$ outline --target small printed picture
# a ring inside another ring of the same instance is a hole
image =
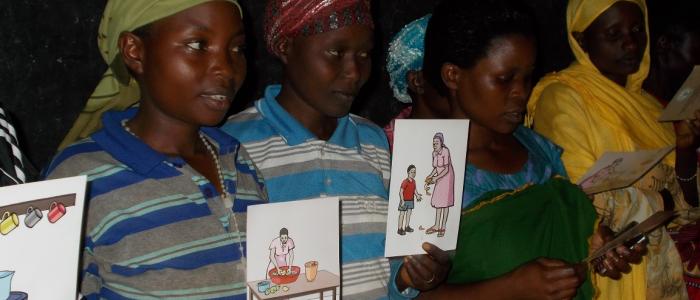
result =
[[[632,152],[605,152],[577,183],[588,194],[594,194],[610,190],[622,188],[632,185],[662,160],[673,148],[673,146],[654,150],[643,150]]]
[[[339,299],[340,295],[339,202],[338,198],[320,198],[308,200],[250,206],[247,215],[247,282],[249,299]]]
[[[445,250],[455,250],[459,225],[466,160],[469,120],[397,120],[395,126],[386,238],[385,257],[419,254],[423,254],[422,243],[429,242]]]
[[[86,176],[74,177],[8,186],[0,188],[0,250],[0,299],[24,300],[29,299],[76,299],[78,294],[79,263],[86,182]]]

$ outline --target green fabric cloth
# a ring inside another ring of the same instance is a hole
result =
[[[138,102],[140,96],[138,84],[131,77],[119,57],[118,40],[121,33],[134,30],[192,7],[213,0],[110,0],[106,5],[98,31],[98,46],[102,57],[109,67],[103,76],[70,130],[59,146],[59,150],[64,148],[76,141],[86,137],[101,128],[100,118],[103,112],[110,110],[123,110]],[[242,10],[236,0],[223,0],[234,4],[242,15]]]
[[[494,278],[509,272],[523,264],[540,257],[554,258],[573,263],[583,260],[588,255],[588,239],[592,235],[596,218],[596,213],[589,199],[580,189],[565,179],[554,178],[542,184],[532,185],[515,191],[503,190],[489,192],[469,206],[462,210],[457,248],[453,261],[453,266],[447,281],[452,284],[471,283]],[[591,299],[595,293],[589,278],[579,289],[576,299]]]

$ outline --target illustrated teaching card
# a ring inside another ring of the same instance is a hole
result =
[[[387,257],[421,254],[425,253],[421,246],[423,242],[429,242],[445,250],[455,249],[458,235],[466,160],[469,125],[469,120],[396,120],[395,124],[388,212],[385,255]]]
[[[694,118],[694,112],[700,108],[700,66],[695,66],[693,70],[689,76],[661,114],[658,121],[667,121],[688,120]]]
[[[0,299],[76,299],[78,290],[79,257],[81,252],[82,228],[86,182],[86,176],[74,177],[10,186],[0,188]]]
[[[340,240],[339,201],[337,197],[249,206],[247,214],[247,280],[249,299],[314,299],[340,297],[340,255],[339,248]]]
[[[671,151],[674,147],[666,147],[661,149],[651,150],[643,150],[632,152],[605,152],[579,181],[578,185],[588,194],[593,194],[629,186],[635,182],[651,169]]]

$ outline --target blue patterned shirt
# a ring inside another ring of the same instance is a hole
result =
[[[88,175],[88,194],[82,269],[81,293],[89,299],[179,298],[186,299],[246,299],[245,273],[246,213],[248,206],[268,201],[262,179],[249,157],[236,140],[215,128],[201,128],[204,135],[215,147],[218,153],[226,188],[234,200],[233,209],[226,207],[214,185],[179,157],[170,157],[156,151],[123,129],[121,122],[134,116],[136,108],[121,112],[108,112],[103,115],[104,128],[84,140],[72,145],[57,155],[47,169],[48,178],[55,178],[80,175]]]

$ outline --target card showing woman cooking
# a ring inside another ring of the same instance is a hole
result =
[[[310,299],[331,298],[340,295],[339,216],[339,198],[321,198],[316,199],[251,206],[248,209],[246,248],[248,293],[253,295],[252,299],[264,299],[280,297],[296,299]]]
[[[429,242],[445,250],[455,249],[460,218],[460,212],[464,180],[469,124],[469,120],[395,120],[388,216],[387,223],[385,256],[390,257],[425,253],[421,246],[425,242]]]

